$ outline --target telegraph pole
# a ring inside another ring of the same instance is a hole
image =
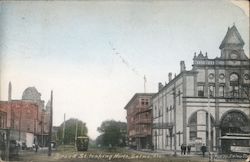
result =
[[[50,105],[51,103],[50,108],[50,118],[49,133],[49,139],[48,142],[49,140],[48,156],[51,156],[51,150],[52,152],[51,147],[52,133],[53,118],[53,91],[51,91],[51,100]]]
[[[75,136],[75,147],[77,150],[77,144],[76,141],[77,143],[77,139],[78,127],[78,120],[76,118],[76,123]]]
[[[63,128],[62,141],[63,146],[64,145],[65,131],[65,122],[66,114],[64,112],[64,117]]]
[[[208,106],[207,104],[208,110],[208,150],[209,158],[209,162],[211,161],[211,147],[210,149],[211,145],[211,124],[210,109],[210,94],[211,96],[210,92],[210,88],[208,91]]]
[[[177,130],[176,125],[177,127],[176,116],[176,89],[174,86],[173,91],[173,101],[174,115],[174,134],[175,132],[174,137],[174,156],[178,155],[177,154],[176,152],[177,152],[176,146],[177,142],[176,141],[176,137],[177,135],[176,134]]]

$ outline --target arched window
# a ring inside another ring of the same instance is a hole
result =
[[[219,97],[224,97],[224,85],[220,85],[219,88]]]
[[[193,114],[190,119],[190,124],[189,122],[190,126],[190,139],[196,139],[197,137],[197,112]]]
[[[200,110],[192,114],[192,116],[190,116],[189,121],[189,129],[190,127],[189,134],[190,140],[193,140],[197,138],[198,136],[197,137],[197,132],[204,131],[206,131],[206,137],[201,137],[204,139],[208,139],[208,114],[207,112],[203,110]],[[213,129],[212,129],[214,126],[214,120],[211,115],[210,117],[211,127],[210,129],[211,133],[211,138],[213,133],[212,134]],[[206,127],[206,130],[204,130],[204,123]],[[205,118],[201,119],[201,117],[202,116]],[[200,119],[202,120],[204,121],[200,121]],[[198,118],[199,120],[196,119]]]
[[[213,85],[209,85],[209,93],[210,97],[214,97],[215,95],[215,86]]]
[[[230,82],[230,90],[229,90],[231,98],[232,97],[239,97],[239,75],[235,73],[232,73],[230,76],[229,80]]]

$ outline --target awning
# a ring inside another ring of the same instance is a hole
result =
[[[219,139],[224,140],[234,140],[232,139],[239,140],[250,140],[250,137],[244,136],[246,137],[242,136],[222,136],[224,137],[220,137]]]

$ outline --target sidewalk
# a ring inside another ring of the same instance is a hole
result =
[[[180,159],[186,158],[188,159],[186,160],[191,162],[193,160],[203,161],[205,162],[209,161],[208,152],[206,152],[205,157],[203,157],[201,152],[199,152],[191,151],[190,154],[183,155],[182,156],[180,151],[177,151],[176,154],[176,158],[182,158]],[[168,150],[155,150],[155,151],[143,149],[144,150],[131,150],[132,152],[144,154],[149,155],[156,155],[160,157],[174,157],[174,151]],[[215,152],[213,152],[213,157],[212,162],[229,162],[227,161],[234,162],[245,162],[246,159],[231,159],[225,158],[229,155],[219,155]]]

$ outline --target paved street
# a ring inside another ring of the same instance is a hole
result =
[[[204,158],[199,155],[194,155],[194,154],[182,156],[178,153],[176,158],[169,154],[171,153],[161,152],[141,152],[132,150],[120,149],[112,150],[90,149],[86,152],[78,152],[74,151],[73,147],[65,146],[64,148],[62,147],[54,151],[53,152],[51,157],[47,156],[47,149],[40,149],[37,153],[33,151],[21,151],[19,156],[11,161],[32,162],[42,162],[46,161],[51,162],[78,162],[82,161],[87,162],[95,162],[93,161],[104,162],[112,161],[119,162],[153,162],[151,161],[158,162],[207,162],[208,158],[206,157]],[[215,162],[228,162],[228,159],[216,159]],[[240,160],[230,160],[230,162],[242,162],[246,160],[242,159]],[[224,158],[221,155],[220,158]]]

